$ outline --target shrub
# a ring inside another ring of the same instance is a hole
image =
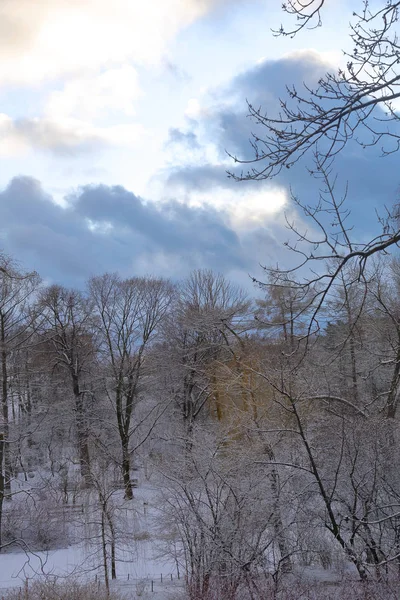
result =
[[[124,598],[119,592],[113,591],[108,595],[104,586],[100,587],[96,583],[84,584],[74,581],[67,581],[60,583],[49,581],[38,581],[25,588],[12,590],[3,595],[4,600],[124,600]]]

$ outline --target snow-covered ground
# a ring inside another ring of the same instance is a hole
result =
[[[102,581],[103,576],[100,569],[90,570],[90,559],[87,555],[84,546],[76,545],[67,548],[48,552],[30,553],[17,552],[0,555],[0,590],[15,587],[22,587],[27,579],[31,581],[45,576],[59,579],[75,577],[88,581],[98,580]],[[143,546],[143,554],[137,562],[118,564],[117,571],[118,578],[114,585],[122,590],[131,598],[141,597],[142,592],[152,592],[158,598],[166,597],[171,591],[183,587],[183,581],[177,579],[177,573],[166,564],[152,557],[151,543],[146,542]]]
[[[179,597],[178,589],[183,589],[183,580],[179,579],[175,563],[172,558],[160,557],[158,542],[153,525],[153,520],[155,509],[151,502],[155,491],[148,485],[135,490],[135,498],[131,504],[135,517],[137,534],[130,545],[117,547],[117,581],[111,583],[121,589],[128,598],[142,598],[152,592],[151,596],[159,599]],[[89,539],[83,542],[74,544],[68,547],[42,552],[11,552],[0,554],[0,590],[15,587],[22,587],[27,579],[31,581],[45,577],[60,580],[72,578],[88,581],[104,582],[104,574],[98,545],[93,545]],[[121,492],[120,503],[124,504]]]

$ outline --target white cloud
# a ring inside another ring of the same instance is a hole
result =
[[[287,193],[285,189],[278,186],[267,188],[251,190],[239,187],[235,190],[221,187],[217,188],[214,187],[212,191],[187,190],[185,195],[180,195],[181,198],[184,197],[187,204],[192,207],[205,207],[211,203],[213,207],[227,214],[230,220],[230,225],[237,231],[253,230],[263,226],[266,222],[270,222],[274,216],[281,212],[287,203]]]
[[[202,116],[204,112],[198,99],[196,98],[191,98],[188,102],[184,113],[186,117],[192,119],[196,120]]]
[[[54,118],[78,117],[86,119],[91,119],[102,116],[109,111],[117,111],[129,116],[134,115],[134,101],[140,95],[137,73],[132,66],[126,65],[117,68],[108,70],[96,76],[84,77],[67,82],[61,91],[52,92],[49,97],[46,108],[46,114]]]
[[[266,222],[271,220],[271,216],[282,211],[287,202],[287,196],[286,191],[282,188],[275,187],[267,190],[248,191],[239,195],[239,199],[232,199],[229,203],[227,207],[228,212],[231,216],[233,226],[238,229],[253,229],[261,226]]]
[[[318,66],[322,65],[324,66],[328,66],[335,69],[339,66],[345,67],[346,63],[346,58],[342,51],[337,50],[325,51],[320,51],[313,48],[304,48],[302,49],[288,52],[283,54],[282,58],[296,61],[303,60],[310,63],[313,62]],[[261,59],[257,64],[261,64],[268,59]]]
[[[67,75],[71,77],[96,72],[101,68],[107,69],[132,61],[137,64],[147,64],[159,61],[169,40],[180,30],[204,14],[215,4],[220,4],[224,0],[149,0],[145,2],[136,0],[37,0],[0,0],[0,81],[4,84],[38,84],[42,81]]]
[[[144,133],[144,128],[136,124],[126,124],[127,118],[135,115],[135,102],[140,94],[137,67],[156,63],[164,59],[167,45],[177,32],[203,15],[215,5],[234,3],[238,0],[113,0],[0,0],[0,88],[22,85],[40,87],[46,82],[50,91],[42,90],[47,96],[34,118],[16,120],[12,113],[0,115],[0,156],[19,156],[34,147],[62,154],[94,149],[101,145],[132,146]]]

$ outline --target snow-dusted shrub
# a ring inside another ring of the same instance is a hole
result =
[[[32,550],[47,550],[68,545],[68,526],[62,507],[58,507],[47,501],[39,500],[33,495],[17,498],[7,506],[3,516],[3,542],[9,544],[18,543]]]
[[[45,581],[40,582],[36,582],[27,587],[10,591],[3,596],[4,600],[99,600],[125,600],[125,597],[117,591],[110,591],[108,594],[105,587],[101,587],[96,583],[88,584],[84,584],[74,581],[67,581],[60,583]]]
[[[397,581],[381,582],[372,581],[363,583],[355,580],[330,581],[306,580],[293,576],[289,576],[277,585],[272,579],[268,581],[255,580],[251,586],[240,586],[234,600],[399,600]],[[219,600],[220,596],[210,594],[206,599]]]
[[[149,586],[148,585],[148,581],[145,580],[145,579],[137,581],[135,586],[136,594],[137,597],[142,597],[146,594],[145,593]]]

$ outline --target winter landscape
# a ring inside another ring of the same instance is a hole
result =
[[[398,162],[400,145],[400,0],[289,0],[282,5],[265,0],[39,0],[0,0],[0,150],[3,166],[0,177],[0,600],[397,600],[400,596],[400,214]]]

